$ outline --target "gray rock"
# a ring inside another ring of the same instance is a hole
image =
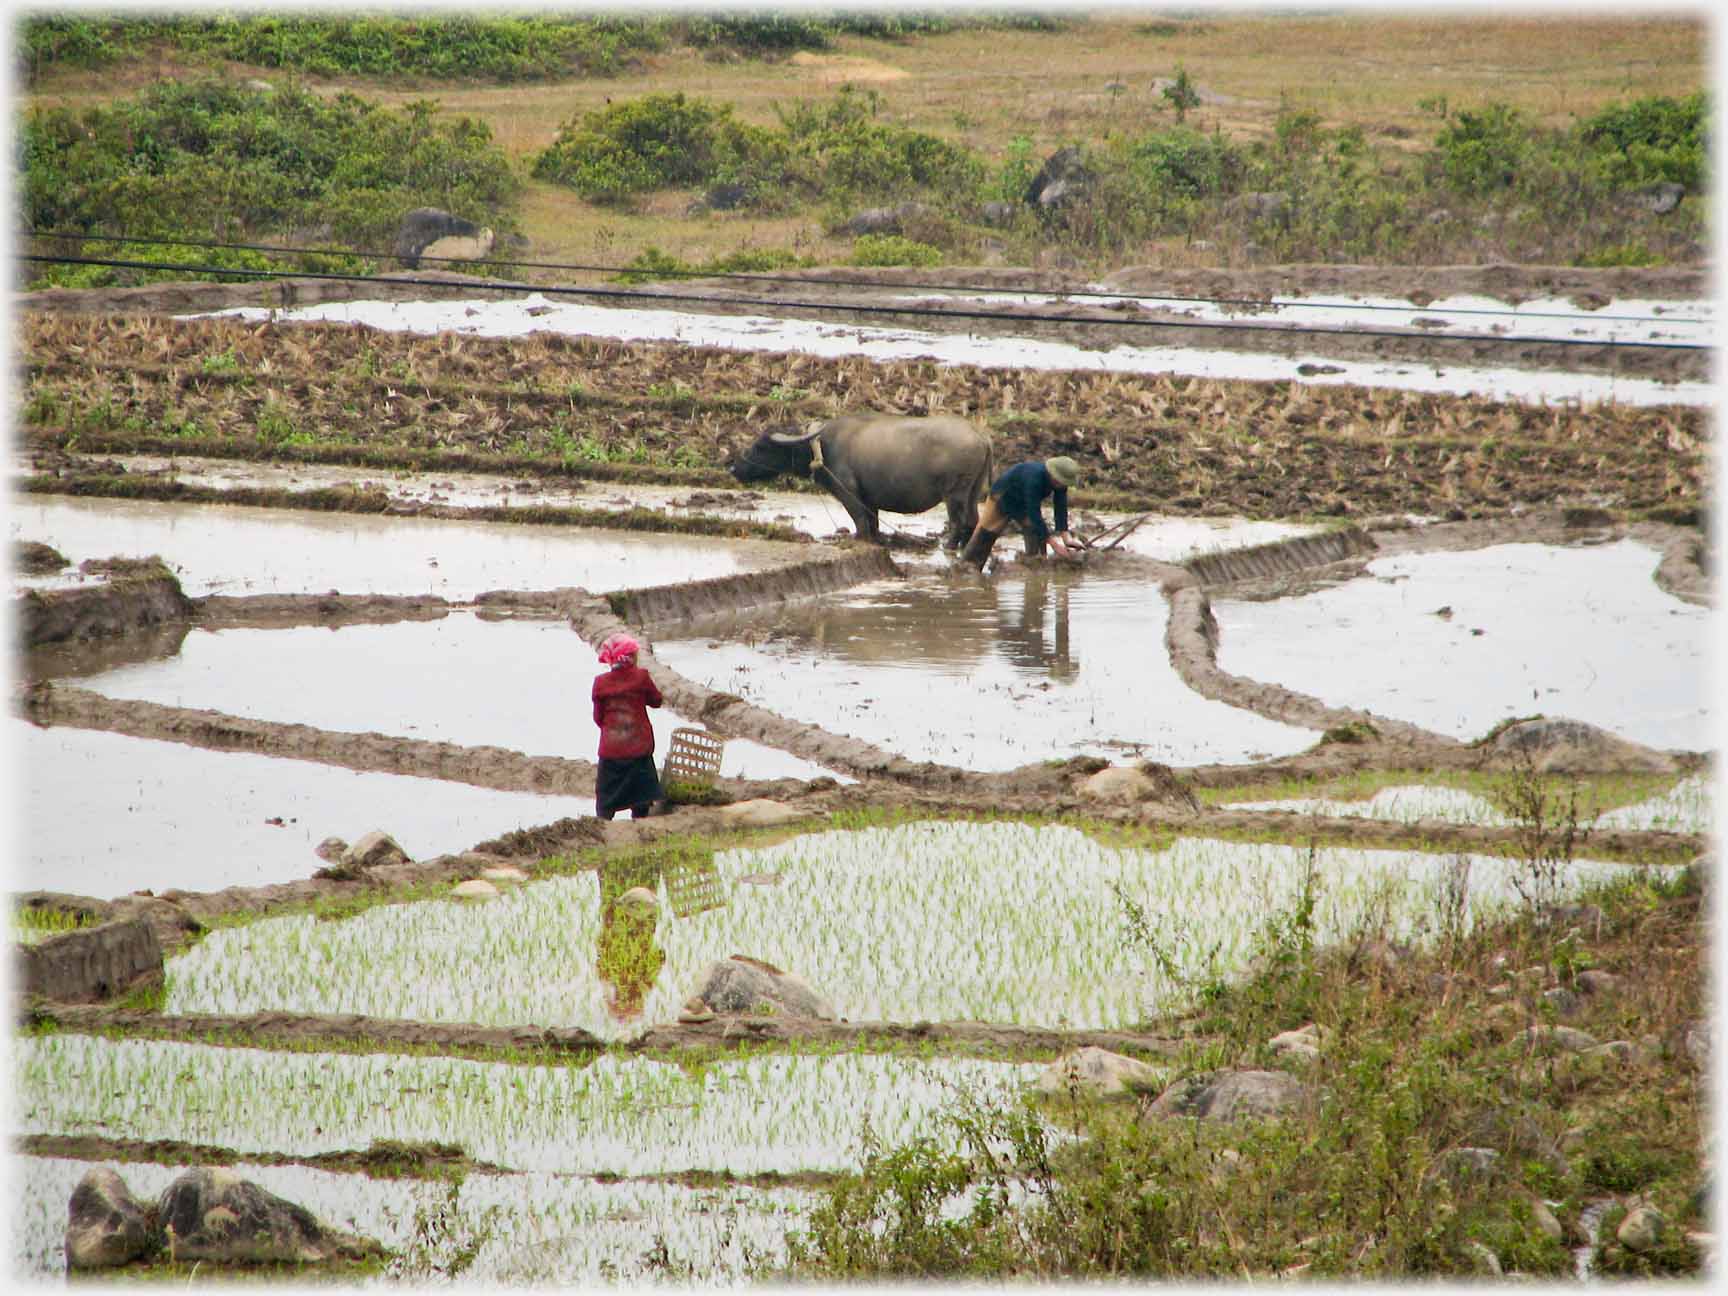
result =
[[[1564,718],[1540,718],[1512,724],[1498,732],[1488,745],[1492,754],[1518,762],[1528,760],[1536,772],[1586,773],[1622,770],[1649,772],[1673,772],[1677,767],[1667,754],[1626,741],[1596,726]]]
[[[1497,1255],[1482,1243],[1475,1241],[1466,1243],[1464,1250],[1474,1272],[1484,1276],[1499,1277],[1503,1276],[1502,1265]]]
[[[1565,1229],[1547,1202],[1531,1194],[1528,1200],[1532,1222],[1541,1233],[1556,1241],[1564,1241],[1566,1233]]]
[[[1543,992],[1541,998],[1562,1019],[1574,1018],[1581,1012],[1583,1006],[1581,997],[1573,991],[1562,987],[1556,987]]]
[[[118,1173],[100,1165],[87,1171],[74,1190],[69,1203],[69,1220],[63,1240],[67,1269],[95,1269],[123,1265],[146,1254],[152,1246],[152,1231],[146,1207],[135,1199]]]
[[[1491,1148],[1470,1146],[1451,1149],[1436,1159],[1423,1177],[1430,1180],[1439,1177],[1455,1180],[1473,1178],[1489,1178],[1499,1173],[1503,1158],[1501,1153]]]
[[[1016,214],[1016,209],[1013,203],[992,200],[983,204],[980,214],[983,222],[995,228],[1011,224]]]
[[[1054,212],[1074,204],[1086,196],[1095,180],[1092,172],[1084,165],[1083,156],[1079,148],[1071,146],[1059,150],[1047,159],[1028,187],[1025,198],[1027,204],[1045,212]]]
[[[1621,988],[1621,980],[1618,976],[1600,969],[1589,969],[1577,974],[1576,981],[1579,988],[1584,994],[1595,997],[1615,993]]]
[[[729,1015],[771,1015],[833,1021],[836,1015],[831,1003],[801,978],[764,962],[740,954],[712,964],[704,973],[694,997],[715,1013]]]
[[[364,870],[386,865],[394,865],[409,862],[408,858],[400,846],[386,832],[375,830],[364,835],[343,853],[343,862],[348,866]]]
[[[1636,1206],[1625,1215],[1616,1231],[1616,1239],[1630,1250],[1637,1252],[1649,1251],[1660,1245],[1667,1229],[1668,1221],[1661,1212],[1650,1206]]]
[[[349,848],[349,844],[342,838],[331,836],[324,839],[315,849],[314,853],[328,864],[339,865]]]
[[[1256,191],[1239,194],[1229,200],[1225,207],[1226,214],[1253,220],[1286,221],[1291,213],[1290,195],[1282,192]]]
[[[1310,1098],[1310,1090],[1287,1072],[1250,1070],[1217,1072],[1185,1078],[1168,1087],[1149,1108],[1154,1114],[1218,1120],[1277,1117],[1290,1113]]]
[[[1658,215],[1666,215],[1678,208],[1685,196],[1685,187],[1677,182],[1664,181],[1627,192],[1623,196],[1627,205]]]
[[[1086,1046],[1060,1057],[1041,1074],[1035,1085],[1038,1092],[1050,1095],[1063,1095],[1075,1090],[1110,1097],[1156,1092],[1168,1084],[1168,1070],[1096,1046]]]
[[[1519,1040],[1532,1050],[1581,1053],[1598,1045],[1600,1041],[1586,1032],[1562,1025],[1539,1025],[1531,1027],[1520,1033]]]
[[[307,1210],[223,1169],[206,1167],[186,1171],[165,1189],[157,1204],[157,1220],[166,1237],[165,1245],[176,1262],[203,1260],[226,1264],[275,1263],[323,1263],[340,1259],[361,1259],[381,1254],[382,1248],[373,1240],[326,1227]]]

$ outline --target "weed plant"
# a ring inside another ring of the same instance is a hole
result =
[[[1571,1277],[1580,1261],[1541,1217],[1579,1234],[1608,1201],[1588,1256],[1601,1272],[1697,1276],[1703,1258],[1680,1234],[1698,1226],[1704,1099],[1702,1078],[1676,1038],[1703,1019],[1702,914],[1696,898],[1666,884],[1631,878],[1587,894],[1606,915],[1588,956],[1631,977],[1623,996],[1595,1003],[1576,1024],[1604,1039],[1637,1040],[1620,1062],[1533,1051],[1524,1030],[1550,1019],[1535,983],[1507,975],[1528,968],[1565,983],[1576,974],[1579,937],[1524,915],[1478,926],[1401,965],[1330,957],[1313,942],[1312,907],[1303,893],[1263,924],[1252,978],[1216,989],[1183,1067],[1196,1076],[1220,1066],[1291,1068],[1267,1047],[1273,1034],[1313,1021],[1323,1030],[1319,1060],[1295,1067],[1311,1101],[1280,1120],[1218,1122],[1154,1115],[1146,1100],[1103,1103],[1078,1093],[951,1116],[960,1151],[929,1140],[874,1146],[861,1172],[836,1183],[793,1244],[789,1275],[801,1281],[987,1280],[1461,1279],[1479,1275],[1488,1252],[1497,1271],[1540,1279]],[[1612,1241],[1612,1228],[1632,1198],[1655,1205],[1674,1223],[1657,1252],[1633,1253]]]

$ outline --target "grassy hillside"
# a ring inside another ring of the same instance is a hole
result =
[[[1705,24],[1683,17],[1199,13],[1189,16],[1068,11],[1065,22],[884,35],[832,29],[816,40],[728,41],[681,26],[617,37],[597,56],[590,41],[561,68],[491,79],[438,76],[449,61],[403,53],[394,72],[336,72],[308,54],[300,67],[241,61],[225,50],[157,37],[113,44],[101,66],[85,66],[68,40],[37,58],[21,106],[83,110],[119,103],[166,78],[259,79],[302,86],[328,99],[345,92],[395,112],[430,101],[440,121],[473,120],[525,181],[519,197],[491,223],[524,236],[515,254],[536,260],[621,265],[651,248],[692,267],[762,250],[820,264],[849,263],[855,240],[838,225],[857,206],[896,198],[893,185],[722,212],[692,207],[703,186],[685,183],[641,192],[626,202],[596,202],[534,172],[536,160],[585,117],[654,94],[721,106],[745,130],[776,132],[790,113],[833,103],[846,87],[869,104],[872,125],[935,140],[975,157],[986,185],[1007,196],[1055,149],[1078,145],[1101,174],[1121,175],[1079,220],[980,225],[972,209],[945,211],[904,233],[939,249],[947,264],[1070,256],[1085,264],[1239,265],[1295,260],[1461,263],[1500,259],[1583,264],[1679,264],[1701,257],[1702,198],[1659,220],[1619,210],[1610,195],[1639,177],[1621,174],[1596,195],[1550,153],[1603,111],[1655,97],[1678,102],[1708,88]],[[1509,149],[1517,181],[1500,193],[1474,193],[1445,171],[1458,152]],[[1229,198],[1264,188],[1295,195],[1281,216],[1227,218]],[[1237,174],[1192,178],[1188,155],[1202,146],[1243,159]]]

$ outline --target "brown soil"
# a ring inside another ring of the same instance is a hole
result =
[[[965,413],[992,425],[1000,461],[1064,451],[1089,468],[1079,505],[1272,518],[1343,514],[1363,520],[1314,551],[1289,545],[1176,567],[1115,552],[1091,560],[1135,570],[1171,600],[1170,656],[1193,689],[1277,719],[1358,736],[1365,715],[1218,671],[1208,592],[1267,598],[1352,573],[1375,552],[1636,534],[1665,549],[1659,580],[1681,597],[1707,601],[1706,547],[1697,526],[1709,488],[1710,425],[1701,409],[1537,408],[1371,390],[1074,373],[1003,372],[556,338],[419,338],[355,328],[167,320],[158,312],[258,300],[261,288],[174,285],[85,296],[35,294],[22,317],[24,438],[37,470],[27,490],[174,498],[173,474],[142,479],[95,455],[139,452],[500,470],[534,476],[678,481],[718,492],[737,489],[721,466],[766,424],[860,407]],[[1197,807],[1185,789],[1383,769],[1491,768],[1487,751],[1384,720],[1366,741],[1327,741],[1288,761],[1178,771],[1171,798],[1108,806],[1082,800],[1078,785],[1100,762],[1077,761],[989,774],[912,761],[702,688],[655,661],[644,653],[674,710],[860,778],[859,784],[722,781],[726,800],[776,796],[814,819],[843,807],[894,806],[935,814],[1075,815],[1110,824],[1360,845],[1514,851],[1514,830],[1311,819]],[[581,793],[592,788],[591,764],[373,735],[349,735],[138,702],[115,702],[69,685],[29,684],[21,699],[31,719],[508,788]],[[474,877],[486,862],[728,830],[720,808],[687,806],[643,822],[566,821],[471,853],[345,879],[132,899],[173,946],[213,916]],[[1320,290],[1426,297],[1473,291],[1501,298],[1703,295],[1699,276],[1673,273],[1293,267],[1251,275],[1123,273],[1118,285],[1141,292],[1250,298]],[[169,605],[152,586],[150,607],[87,606],[39,613],[91,660],[196,623],[277,624],[442,616],[440,600],[218,598]],[[701,615],[721,603],[809,595],[813,571],[888,562],[882,552],[819,548],[809,562],[712,591],[713,582],[597,598],[580,591],[498,591],[479,600],[495,614],[566,617],[592,643],[618,627]],[[964,1049],[1057,1049],[1064,1041],[979,1025],[720,1023],[655,1027],[634,1045],[679,1052],[782,1039],[925,1039]],[[54,1011],[67,1028],[262,1034],[352,1032],[375,1047],[593,1048],[528,1027],[497,1040],[424,1024],[239,1019],[223,1024]],[[1707,845],[1691,835],[1620,832],[1591,839],[1603,855],[1684,861]],[[1653,354],[1622,362],[1645,376],[1691,377],[1695,361]],[[381,510],[389,503],[360,491],[329,491],[321,507]],[[1398,354],[1484,363],[1413,336]],[[798,297],[845,305],[855,288],[799,285]],[[1060,277],[1021,271],[994,282],[1059,291]],[[1450,515],[1456,523],[1410,530],[1398,514]],[[1548,361],[1514,345],[1488,363]],[[1644,754],[1674,770],[1698,764],[1699,756]],[[599,463],[567,454],[574,440],[599,448]],[[282,290],[315,298],[333,290],[312,283]],[[1242,334],[1242,345],[1279,345],[1276,337]]]
[[[24,440],[33,450],[172,453],[381,466],[476,468],[532,475],[671,481],[726,491],[736,485],[722,469],[766,426],[854,409],[960,413],[991,426],[998,462],[1067,453],[1085,468],[1078,505],[1262,518],[1395,514],[1485,518],[1519,506],[1572,504],[1692,519],[1708,492],[1712,431],[1702,408],[1543,407],[1370,389],[1073,372],[999,371],[918,361],[887,363],[533,335],[522,338],[416,337],[343,326],[250,324],[226,320],[165,321],[153,312],[259,301],[262,286],[170,285],[93,294],[31,293],[23,297]],[[1458,290],[1510,301],[1551,294],[1604,302],[1623,294],[1702,298],[1708,286],[1699,272],[1485,268],[1425,270],[1316,266],[1240,273],[1123,271],[1117,277],[1135,290],[1242,298],[1315,290],[1386,294],[1419,301]],[[1449,364],[1608,366],[1629,376],[1697,379],[1708,375],[1708,356],[1684,350],[1555,348],[1533,343],[1448,341],[1413,330],[1397,338],[1302,333],[1304,351]],[[1020,331],[1121,342],[1120,312],[1076,304],[1042,312],[1068,320],[1020,323]],[[820,304],[780,313],[845,318],[861,289],[810,282],[775,288],[775,296]],[[1158,340],[1281,351],[1293,345],[1288,333],[1175,330]],[[149,488],[85,481],[47,460],[30,488],[124,494]],[[1050,272],[994,272],[990,283],[1053,290],[1077,286]],[[723,297],[762,296],[724,283],[658,291]],[[341,295],[347,286],[317,283],[282,288],[297,298]],[[358,497],[322,506],[383,509],[385,502]],[[424,281],[404,280],[403,295],[426,296]],[[882,282],[910,282],[907,273],[882,272]]]

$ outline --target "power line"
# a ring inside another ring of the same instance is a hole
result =
[[[615,300],[733,307],[752,306],[776,311],[801,310],[953,320],[980,320],[1002,323],[1068,324],[1165,330],[1201,330],[1410,340],[1414,338],[1436,343],[1481,343],[1679,351],[1711,351],[1707,345],[1682,342],[1630,341],[1486,334],[1422,334],[1404,330],[1199,320],[1178,321],[1054,314],[1030,315],[1017,312],[731,297],[622,288],[534,285],[506,281],[468,282],[402,279],[397,277],[323,271],[282,271],[84,257],[25,254],[22,261],[46,264],[84,265],[261,280],[292,278],[367,284],[417,284],[480,291],[535,293]]]
[[[1430,312],[1435,308],[1381,303],[1318,303],[1289,299],[1224,297],[1203,295],[1141,294],[1123,290],[1067,289],[1051,293],[1030,294],[1026,289],[974,284],[895,284],[877,280],[822,277],[821,285],[879,290],[891,289],[956,294],[1038,295],[1058,298],[1198,304],[1255,309],[1289,307],[1411,314]],[[333,248],[288,248],[263,244],[139,236],[106,235],[51,231],[25,231],[24,238],[248,251],[274,256],[318,256],[459,264],[475,258],[420,256],[409,258],[394,252]],[[653,276],[677,279],[722,279],[759,284],[808,286],[814,281],[805,276],[655,267]],[[486,258],[487,264],[517,268],[620,275],[635,273],[631,266]],[[1569,313],[1466,307],[1443,307],[1446,315],[1518,319],[1576,319]],[[1659,317],[1592,313],[1592,322],[1706,325],[1710,320],[1678,316]],[[1489,339],[1536,341],[1547,339]]]

